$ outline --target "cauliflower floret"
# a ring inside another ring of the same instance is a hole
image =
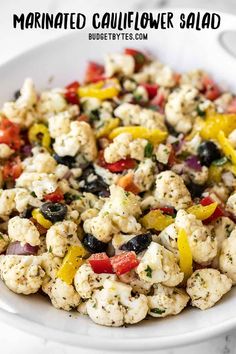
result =
[[[154,287],[154,294],[147,297],[149,309],[148,314],[154,317],[165,317],[171,315],[177,315],[186,307],[189,300],[189,297],[184,290],[178,288],[172,287],[167,287],[157,283]]]
[[[181,75],[180,82],[181,85],[189,85],[194,87],[200,91],[203,90],[204,87],[203,82],[203,77],[207,75],[204,71],[200,70],[194,70],[189,72],[188,72]]]
[[[0,254],[2,254],[7,248],[9,243],[9,239],[8,235],[4,234],[0,232]]]
[[[15,102],[8,102],[4,103],[2,110],[3,114],[11,121],[20,125],[27,128],[32,124],[35,119],[36,115],[34,106],[37,102],[37,94],[32,80],[28,78],[25,80],[21,89],[20,96]]]
[[[20,241],[22,245],[23,244],[27,243],[31,245],[32,246],[36,246],[40,244],[40,236],[39,232],[33,222],[28,219],[19,217],[20,216],[16,216],[12,218],[11,218],[8,223],[8,234],[11,241]]]
[[[110,54],[105,56],[105,72],[107,77],[111,77],[118,73],[123,75],[125,76],[129,76],[133,74],[134,72],[135,67],[135,63],[134,59],[131,55],[121,54]]]
[[[73,210],[77,210],[80,214],[91,208],[94,209],[100,210],[104,204],[104,201],[93,194],[84,192],[83,194],[79,196],[79,199],[74,200],[70,205]]]
[[[132,291],[136,293],[147,295],[150,291],[152,287],[152,284],[143,280],[141,280],[135,270],[132,270],[129,272],[119,276],[119,278],[122,282],[127,284],[131,286],[132,287]]]
[[[0,190],[0,213],[1,217],[7,216],[11,214],[14,210],[17,210],[18,212],[22,212],[26,209],[27,205],[38,206],[40,202],[33,198],[27,190],[22,188],[14,188],[12,189]]]
[[[159,144],[156,150],[155,154],[158,161],[164,164],[167,164],[168,162],[171,151],[171,147],[167,145],[161,144]]]
[[[67,110],[68,106],[66,101],[62,92],[60,92],[56,89],[54,89],[54,90],[41,92],[40,99],[37,105],[37,108],[40,118],[45,120],[48,121],[49,117],[50,117],[60,112]]]
[[[193,183],[200,185],[204,185],[208,179],[208,168],[206,166],[202,166],[201,170],[200,171],[196,171],[194,170],[189,168],[185,169],[189,178],[190,178]]]
[[[120,176],[119,174],[113,173],[109,171],[109,170],[98,165],[94,163],[94,167],[95,171],[96,174],[102,177],[103,180],[107,185],[116,184]]]
[[[41,286],[43,281],[43,278],[45,274],[43,270],[40,265],[40,261],[39,257],[35,256],[6,255],[0,257],[0,271],[2,280],[4,281],[7,287],[15,293],[28,295],[37,292]]]
[[[55,171],[57,164],[54,158],[49,154],[47,150],[40,147],[36,147],[32,149],[33,157],[30,157],[24,160],[22,164],[25,172],[29,172],[48,173],[52,173]]]
[[[57,137],[63,134],[65,134],[69,133],[70,129],[70,123],[72,118],[79,114],[79,110],[77,105],[76,105],[69,107],[68,110],[59,113],[55,115],[50,117],[48,120],[48,125],[50,136],[55,139]]]
[[[175,286],[179,284],[183,279],[184,275],[181,271],[177,263],[177,260],[174,254],[157,243],[153,242],[152,241],[144,255],[141,259],[140,263],[137,268],[137,272],[141,280],[143,280],[152,284],[157,283],[161,283],[167,286]]]
[[[74,222],[69,220],[64,220],[66,221],[58,222],[56,223],[49,228],[46,235],[46,240],[47,250],[53,254],[54,255],[60,257],[64,257],[66,252],[67,252],[69,246],[75,245],[79,245],[81,244],[78,238],[77,233],[77,226]]]
[[[55,175],[53,174],[42,173],[32,172],[23,172],[20,176],[16,181],[16,187],[20,187],[25,188],[32,192],[34,192],[39,199],[43,199],[44,195],[47,194],[54,192],[57,188],[57,179]]]
[[[156,180],[156,184],[155,188],[154,195],[157,201],[160,205],[167,206],[171,206],[178,210],[181,209],[185,209],[191,205],[191,198],[190,194],[181,177],[175,173],[171,171],[164,171],[157,175]]]
[[[106,162],[111,163],[124,159],[128,156],[137,160],[143,161],[144,157],[144,151],[146,146],[148,142],[146,139],[137,139],[133,140],[132,135],[133,134],[126,133],[122,133],[115,138],[112,143],[108,145],[109,146],[105,148],[104,153],[104,157]]]
[[[40,258],[40,262],[41,266],[45,272],[46,279],[44,279],[44,283],[46,283],[45,280],[52,279],[56,279],[57,275],[57,273],[62,263],[62,259],[53,255],[52,253],[48,252],[44,252],[39,256]]]
[[[0,214],[1,216],[10,215],[11,213],[15,208],[15,193],[14,189],[9,189],[5,190],[1,190],[0,193]]]
[[[155,172],[156,166],[154,162],[151,159],[147,158],[138,165],[138,168],[134,171],[133,178],[135,184],[140,190],[142,192],[150,190],[150,189],[154,182],[155,178]]]
[[[214,259],[211,265],[212,265],[213,268],[219,268],[219,258],[221,250],[222,244],[224,240],[228,239],[228,238],[235,227],[235,225],[233,221],[227,217],[219,217],[212,223],[211,224],[210,228],[212,227],[211,231],[214,235],[217,241],[218,251],[217,250],[217,255]]]
[[[96,142],[93,130],[88,123],[84,122],[75,121],[70,123],[70,130],[67,134],[63,134],[57,137],[56,138],[53,147],[56,153],[60,156],[74,156],[80,152],[84,156],[87,161],[93,161],[96,157],[97,153]]]
[[[83,226],[85,233],[90,233],[100,240],[104,242],[109,242],[111,239],[113,234],[117,233],[120,231],[126,233],[136,233],[141,229],[141,225],[136,221],[136,217],[141,214],[139,198],[133,194],[128,192],[124,191],[124,189],[118,186],[112,185],[110,188],[110,198],[108,198],[97,216],[93,218],[85,220]]]
[[[114,280],[114,282],[117,278],[116,275],[112,274],[96,274],[93,270],[89,264],[83,264],[78,270],[75,275],[74,280],[75,289],[83,299],[88,299],[91,297],[93,292],[97,289],[101,289],[106,279]]]
[[[175,223],[177,229],[184,228],[187,234],[194,261],[198,263],[203,265],[208,264],[213,260],[217,253],[217,240],[213,236],[208,228],[202,224],[202,221],[197,219],[195,215],[189,214],[183,210],[179,210],[176,216]]]
[[[164,121],[164,116],[159,113],[154,111],[150,109],[141,108],[139,105],[136,105],[128,103],[123,103],[114,110],[114,115],[122,120],[123,125],[127,126],[132,125],[139,125],[145,127],[149,129],[159,129],[163,131],[167,130],[166,129]]]
[[[168,66],[164,65],[158,61],[156,60],[147,65],[142,69],[143,73],[147,74],[147,78],[152,82],[164,87],[170,88],[176,85],[176,76],[172,69]]]
[[[236,192],[232,193],[234,194],[231,194],[227,201],[226,206],[227,206],[227,210],[234,214],[235,216],[236,214]]]
[[[222,297],[225,294],[231,289],[232,285],[232,281],[226,275],[222,275],[219,271],[214,269],[209,268],[207,269],[196,270],[188,280],[187,283],[187,288],[186,290],[191,299],[191,305],[197,307],[203,310],[207,309],[215,305],[215,303],[219,301]]]
[[[202,224],[201,220],[196,219],[195,215],[189,214],[183,210],[178,210],[175,220],[175,223],[170,225],[163,230],[158,236],[157,240],[168,249],[173,252],[178,258],[178,249],[177,245],[178,231],[180,228],[184,228],[187,234],[188,239],[194,261],[198,263],[203,265],[210,264],[212,260],[216,257],[217,253],[217,249],[218,245],[217,240],[211,232],[211,228],[206,227]]]
[[[166,118],[169,124],[173,126],[177,132],[187,133],[191,130],[194,120],[196,116],[196,110],[198,103],[197,99],[199,94],[197,89],[189,85],[184,85],[178,89],[173,91],[169,96],[165,108]]]
[[[3,143],[0,143],[0,159],[6,159],[10,157],[14,152],[14,150],[10,148],[7,144]]]
[[[229,277],[233,282],[233,284],[236,284],[236,230],[232,231],[229,237],[223,241],[220,253],[219,262],[219,269]]]
[[[85,219],[83,226],[84,230],[86,233],[90,233],[99,240],[103,242],[109,242],[111,239],[113,234],[114,234],[119,231],[115,224],[114,226],[110,215],[103,215],[99,213],[98,215],[89,219]]]
[[[96,290],[92,296],[92,298],[88,300],[87,305],[87,311],[90,318],[96,323],[107,326],[112,326],[116,327],[121,326],[125,324],[131,324],[136,323],[142,320],[146,317],[148,309],[146,296],[142,294],[133,298],[131,294],[132,289],[131,286],[124,284],[120,282],[109,280],[108,279],[104,282],[102,290]]]
[[[55,278],[57,279],[51,281],[45,286],[44,287],[44,292],[49,296],[53,306],[56,308],[65,310],[66,311],[70,311],[78,307],[80,303],[80,298],[79,294],[75,291],[74,286],[66,283],[59,278]]]
[[[81,106],[82,104],[83,112],[88,115],[93,111],[97,111],[96,110],[100,109],[102,102],[102,101],[97,98],[93,97],[82,97],[80,100]]]
[[[177,228],[174,222],[168,226],[162,231],[160,233],[157,238],[157,241],[167,249],[172,252],[174,253],[177,258],[179,257],[177,244],[178,232]]]

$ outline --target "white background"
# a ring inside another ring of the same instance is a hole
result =
[[[0,0],[0,41],[1,45],[0,54],[0,64],[18,54],[32,47],[61,35],[64,31],[56,30],[30,30],[26,31],[14,30],[12,24],[12,14],[15,13],[19,14],[23,12],[27,13],[32,11],[47,12],[78,12],[89,13],[97,11],[105,11],[136,10],[148,8],[183,7],[207,8],[211,10],[228,12],[236,14],[236,0],[132,0],[34,0]],[[45,353],[56,354],[74,354],[76,353],[87,354],[92,352],[70,347],[40,338],[36,337],[12,328],[2,323],[0,317],[0,354],[41,354]],[[215,339],[189,347],[163,351],[158,352],[159,354],[236,354],[236,331]],[[95,352],[100,354],[103,352]]]

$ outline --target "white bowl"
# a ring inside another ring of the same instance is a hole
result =
[[[119,52],[125,47],[132,47],[148,50],[165,62],[180,71],[193,69],[201,67],[210,72],[213,77],[230,88],[236,91],[236,81],[234,77],[236,62],[219,44],[219,37],[222,31],[236,29],[236,17],[229,15],[221,14],[222,22],[221,29],[200,31],[175,29],[166,31],[158,30],[147,31],[149,36],[148,41],[88,41],[86,31],[71,34],[31,50],[0,67],[1,84],[0,89],[0,97],[1,103],[12,97],[14,91],[20,87],[25,77],[32,77],[39,89],[47,87],[63,86],[73,80],[82,77],[87,60],[97,60],[102,61],[104,54],[108,52]],[[236,317],[234,311],[236,307],[236,289],[232,290],[227,296],[214,307],[204,312],[192,308],[175,317],[147,320],[137,325],[126,328],[109,328],[96,325],[89,318],[54,309],[46,298],[40,295],[28,296],[18,296],[10,291],[0,282],[0,319],[15,326],[43,337],[82,347],[113,351],[136,351],[153,350],[187,344],[206,339],[224,332],[236,326]],[[174,10],[176,21],[179,17],[181,10]],[[53,77],[52,83],[48,80]]]

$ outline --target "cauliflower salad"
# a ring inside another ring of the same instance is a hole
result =
[[[137,323],[149,316],[160,318],[179,314],[188,305],[202,310],[211,309],[236,283],[236,98],[232,93],[223,91],[206,72],[199,70],[179,74],[157,60],[137,50],[127,49],[122,53],[106,55],[104,65],[93,62],[88,63],[83,81],[71,83],[65,87],[37,92],[32,80],[27,78],[12,100],[3,104],[0,114],[0,277],[7,287],[17,294],[30,295],[38,292],[45,293],[54,307],[68,311],[74,310],[89,317],[97,324],[108,326],[120,326]]]

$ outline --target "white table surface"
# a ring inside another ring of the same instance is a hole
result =
[[[102,10],[106,11],[135,10],[150,8],[181,7],[192,7],[205,8],[217,11],[217,10],[236,14],[236,0],[130,0],[59,0],[41,0],[37,1],[27,0],[0,0],[0,40],[1,44],[0,59],[0,64],[6,61],[16,55],[36,45],[61,35],[64,32],[60,30],[49,30],[45,31],[39,30],[20,31],[12,29],[12,13],[18,13],[35,11],[55,13],[59,11],[70,12],[80,12],[87,13]],[[13,328],[1,322],[0,317],[0,354],[43,354],[47,353],[54,354],[76,354],[74,353],[87,354],[96,353],[100,354],[105,353],[100,351],[93,352],[63,345],[52,341],[37,337]],[[236,330],[206,342],[182,348],[160,351],[157,353],[164,354],[236,354]]]

